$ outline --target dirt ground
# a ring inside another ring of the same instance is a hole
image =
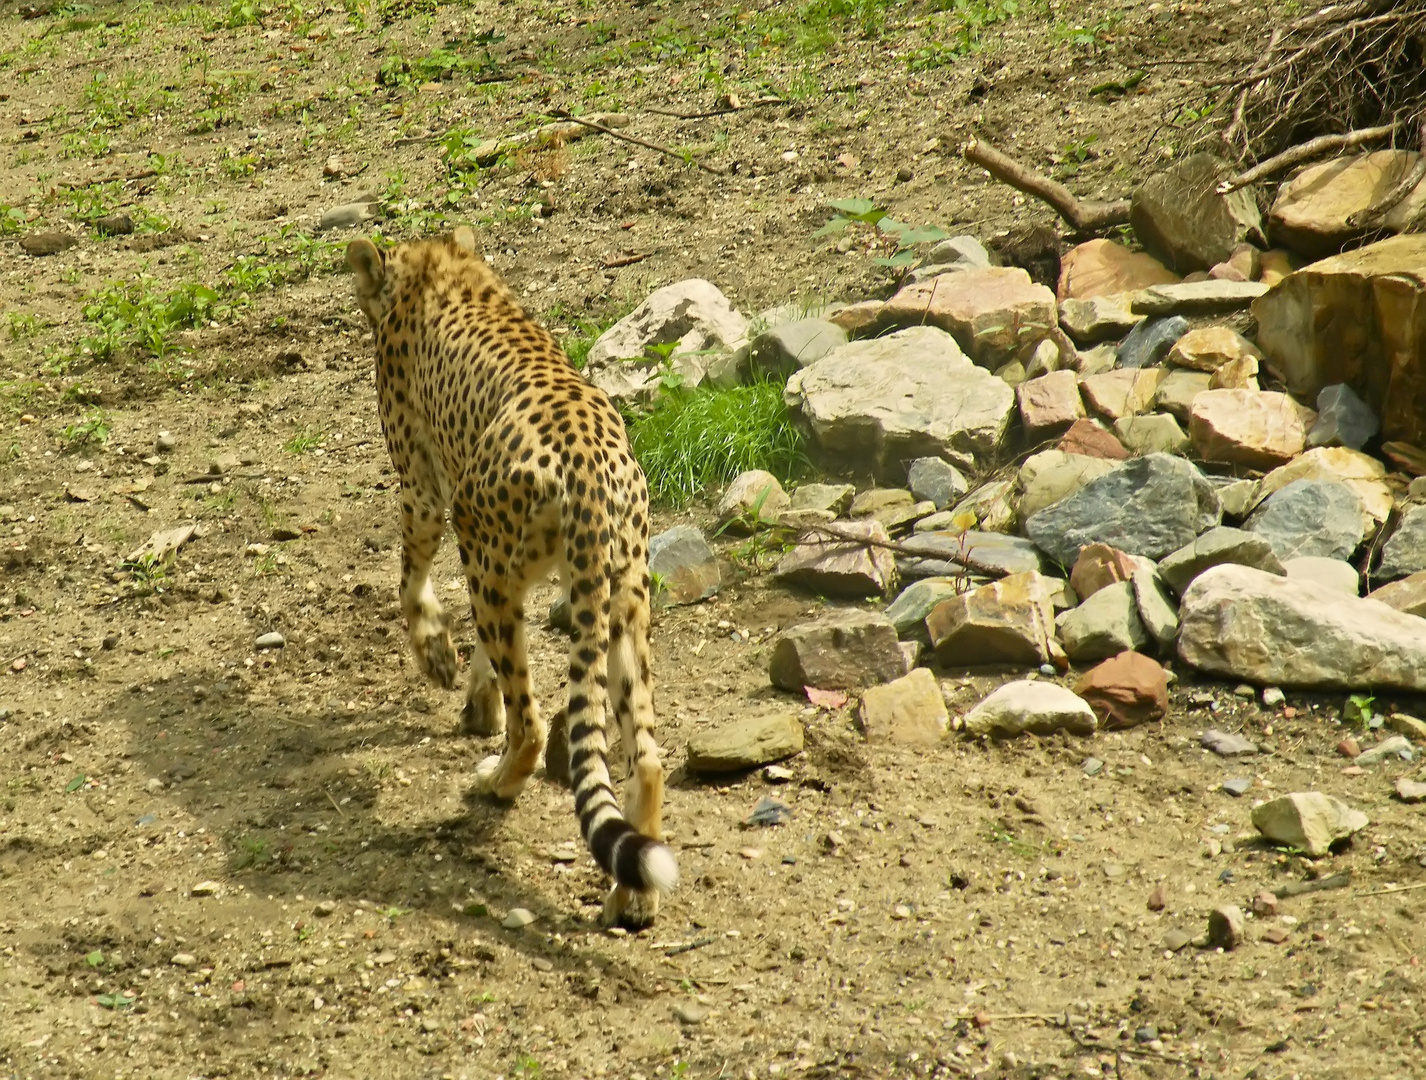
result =
[[[830,197],[876,197],[902,220],[990,234],[1050,216],[961,163],[953,148],[976,129],[1092,197],[1117,196],[1185,141],[1207,102],[1203,66],[1174,66],[1257,38],[1273,11],[1257,2],[989,6],[820,0],[805,5],[494,3],[269,8],[241,0],[228,5],[0,5],[0,566],[0,1072],[13,1077],[881,1077],[1405,1077],[1422,1073],[1419,895],[1386,891],[1423,882],[1420,811],[1388,797],[1404,762],[1353,772],[1336,752],[1342,698],[1297,695],[1273,711],[1180,668],[1169,719],[1125,734],[906,751],[865,744],[849,711],[817,711],[767,686],[769,638],[823,606],[730,565],[718,599],[658,615],[655,640],[661,735],[671,773],[667,818],[684,879],[651,932],[614,936],[597,926],[603,882],[578,840],[569,793],[539,780],[508,810],[465,798],[470,770],[493,748],[455,734],[459,697],[417,680],[397,607],[396,493],[375,417],[367,333],[336,264],[348,232],[316,233],[318,215],[361,194],[378,196],[388,237],[469,220],[526,302],[574,342],[670,281],[706,275],[747,311],[811,296],[857,299],[889,283],[863,251],[812,238]],[[681,772],[687,738],[734,718],[793,710],[805,716],[808,746],[780,785],[753,774],[710,785]],[[1308,787],[1344,797],[1372,819],[1348,849],[1314,862],[1248,840],[1253,799]],[[441,149],[526,129],[559,107],[627,112],[632,132],[723,172],[599,136],[481,170],[450,171]],[[1212,907],[1347,869],[1350,886],[1286,899],[1235,951],[1164,947],[1168,931],[1200,936]],[[119,567],[151,534],[191,522],[200,528],[168,566]],[[558,700],[563,639],[540,626],[531,634],[542,697]],[[1230,763],[1198,746],[1205,726],[1247,733],[1266,753]],[[1015,673],[941,671],[960,711]],[[755,830],[741,824],[765,794],[791,806],[790,824]],[[32,259],[17,240],[50,229],[79,241],[60,254]],[[783,101],[689,121],[652,111],[710,112],[726,94]],[[455,613],[464,594],[452,551],[444,551],[434,580]],[[122,212],[136,232],[107,237],[97,219]],[[1219,789],[1233,775],[1254,780],[1243,799]],[[537,916],[522,930],[502,925],[514,907]],[[1112,88],[1138,69],[1148,74],[1127,97]],[[701,506],[655,522],[710,521]],[[276,630],[286,647],[258,652],[256,638]],[[1375,702],[1426,715],[1426,702]]]

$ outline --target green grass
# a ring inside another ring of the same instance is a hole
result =
[[[764,469],[786,481],[801,473],[808,466],[801,435],[793,424],[783,403],[781,386],[767,381],[728,389],[666,390],[657,409],[630,422],[633,449],[647,476],[652,500],[675,506],[685,505],[711,488],[726,483],[746,469]]]
[[[325,435],[321,431],[314,428],[306,427],[292,436],[284,445],[283,449],[290,454],[298,455],[307,453],[319,447],[325,439]]]

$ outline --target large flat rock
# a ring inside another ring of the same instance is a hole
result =
[[[904,287],[881,308],[878,323],[885,326],[938,327],[950,332],[977,364],[993,369],[1012,360],[1028,361],[1036,345],[1054,332],[1059,321],[1055,292],[1032,281],[1027,271],[1016,267],[990,267],[942,275]]]
[[[920,457],[989,458],[1000,445],[1016,407],[1015,392],[1003,381],[971,363],[949,333],[931,326],[917,326],[880,338],[848,343],[791,376],[784,399],[806,419],[818,451],[833,464],[864,471],[870,466],[880,478],[901,482],[907,463]]]
[[[1269,231],[1273,244],[1282,245],[1311,258],[1329,257],[1368,234],[1368,229],[1348,219],[1366,210],[1395,187],[1414,165],[1418,155],[1411,151],[1389,149],[1313,164],[1281,186],[1269,215]],[[1387,215],[1381,227],[1393,232],[1401,232],[1426,203],[1426,181],[1421,183]]]
[[[1314,401],[1324,387],[1342,382],[1352,387],[1380,419],[1383,439],[1426,444],[1426,233],[1393,237],[1304,267],[1292,274],[1253,304],[1258,344],[1291,393],[1301,400]]]
[[[1201,671],[1235,680],[1273,686],[1352,690],[1426,690],[1426,620],[1396,610],[1376,600],[1352,598],[1331,587],[1277,576],[1245,566],[1221,565],[1205,571],[1185,590],[1180,608],[1179,658]]]

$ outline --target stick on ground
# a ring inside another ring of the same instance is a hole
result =
[[[1113,202],[1080,201],[1063,185],[1038,173],[983,141],[973,139],[962,149],[965,159],[986,169],[999,180],[1048,204],[1078,233],[1100,232],[1129,222],[1130,203],[1127,199]]]

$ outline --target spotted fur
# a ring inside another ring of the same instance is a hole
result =
[[[569,591],[573,626],[569,665],[567,716],[571,773],[581,830],[595,860],[617,883],[605,905],[605,922],[639,926],[652,922],[660,897],[676,884],[676,860],[661,840],[663,774],[654,733],[649,645],[648,500],[645,478],[630,449],[622,418],[606,395],[582,378],[551,335],[526,314],[513,294],[477,252],[474,233],[463,227],[450,234],[381,251],[364,239],[347,247],[360,306],[374,330],[379,413],[390,456],[400,478],[403,549],[400,595],[412,649],[421,671],[444,688],[455,684],[457,657],[428,573],[443,535],[447,507],[466,577],[478,641],[472,657],[462,727],[469,735],[506,736],[503,754],[479,763],[476,789],[502,799],[515,799],[541,759],[548,733],[529,684],[524,604],[528,587],[556,569]],[[605,717],[616,716],[630,772],[622,814],[614,796],[608,767]]]

